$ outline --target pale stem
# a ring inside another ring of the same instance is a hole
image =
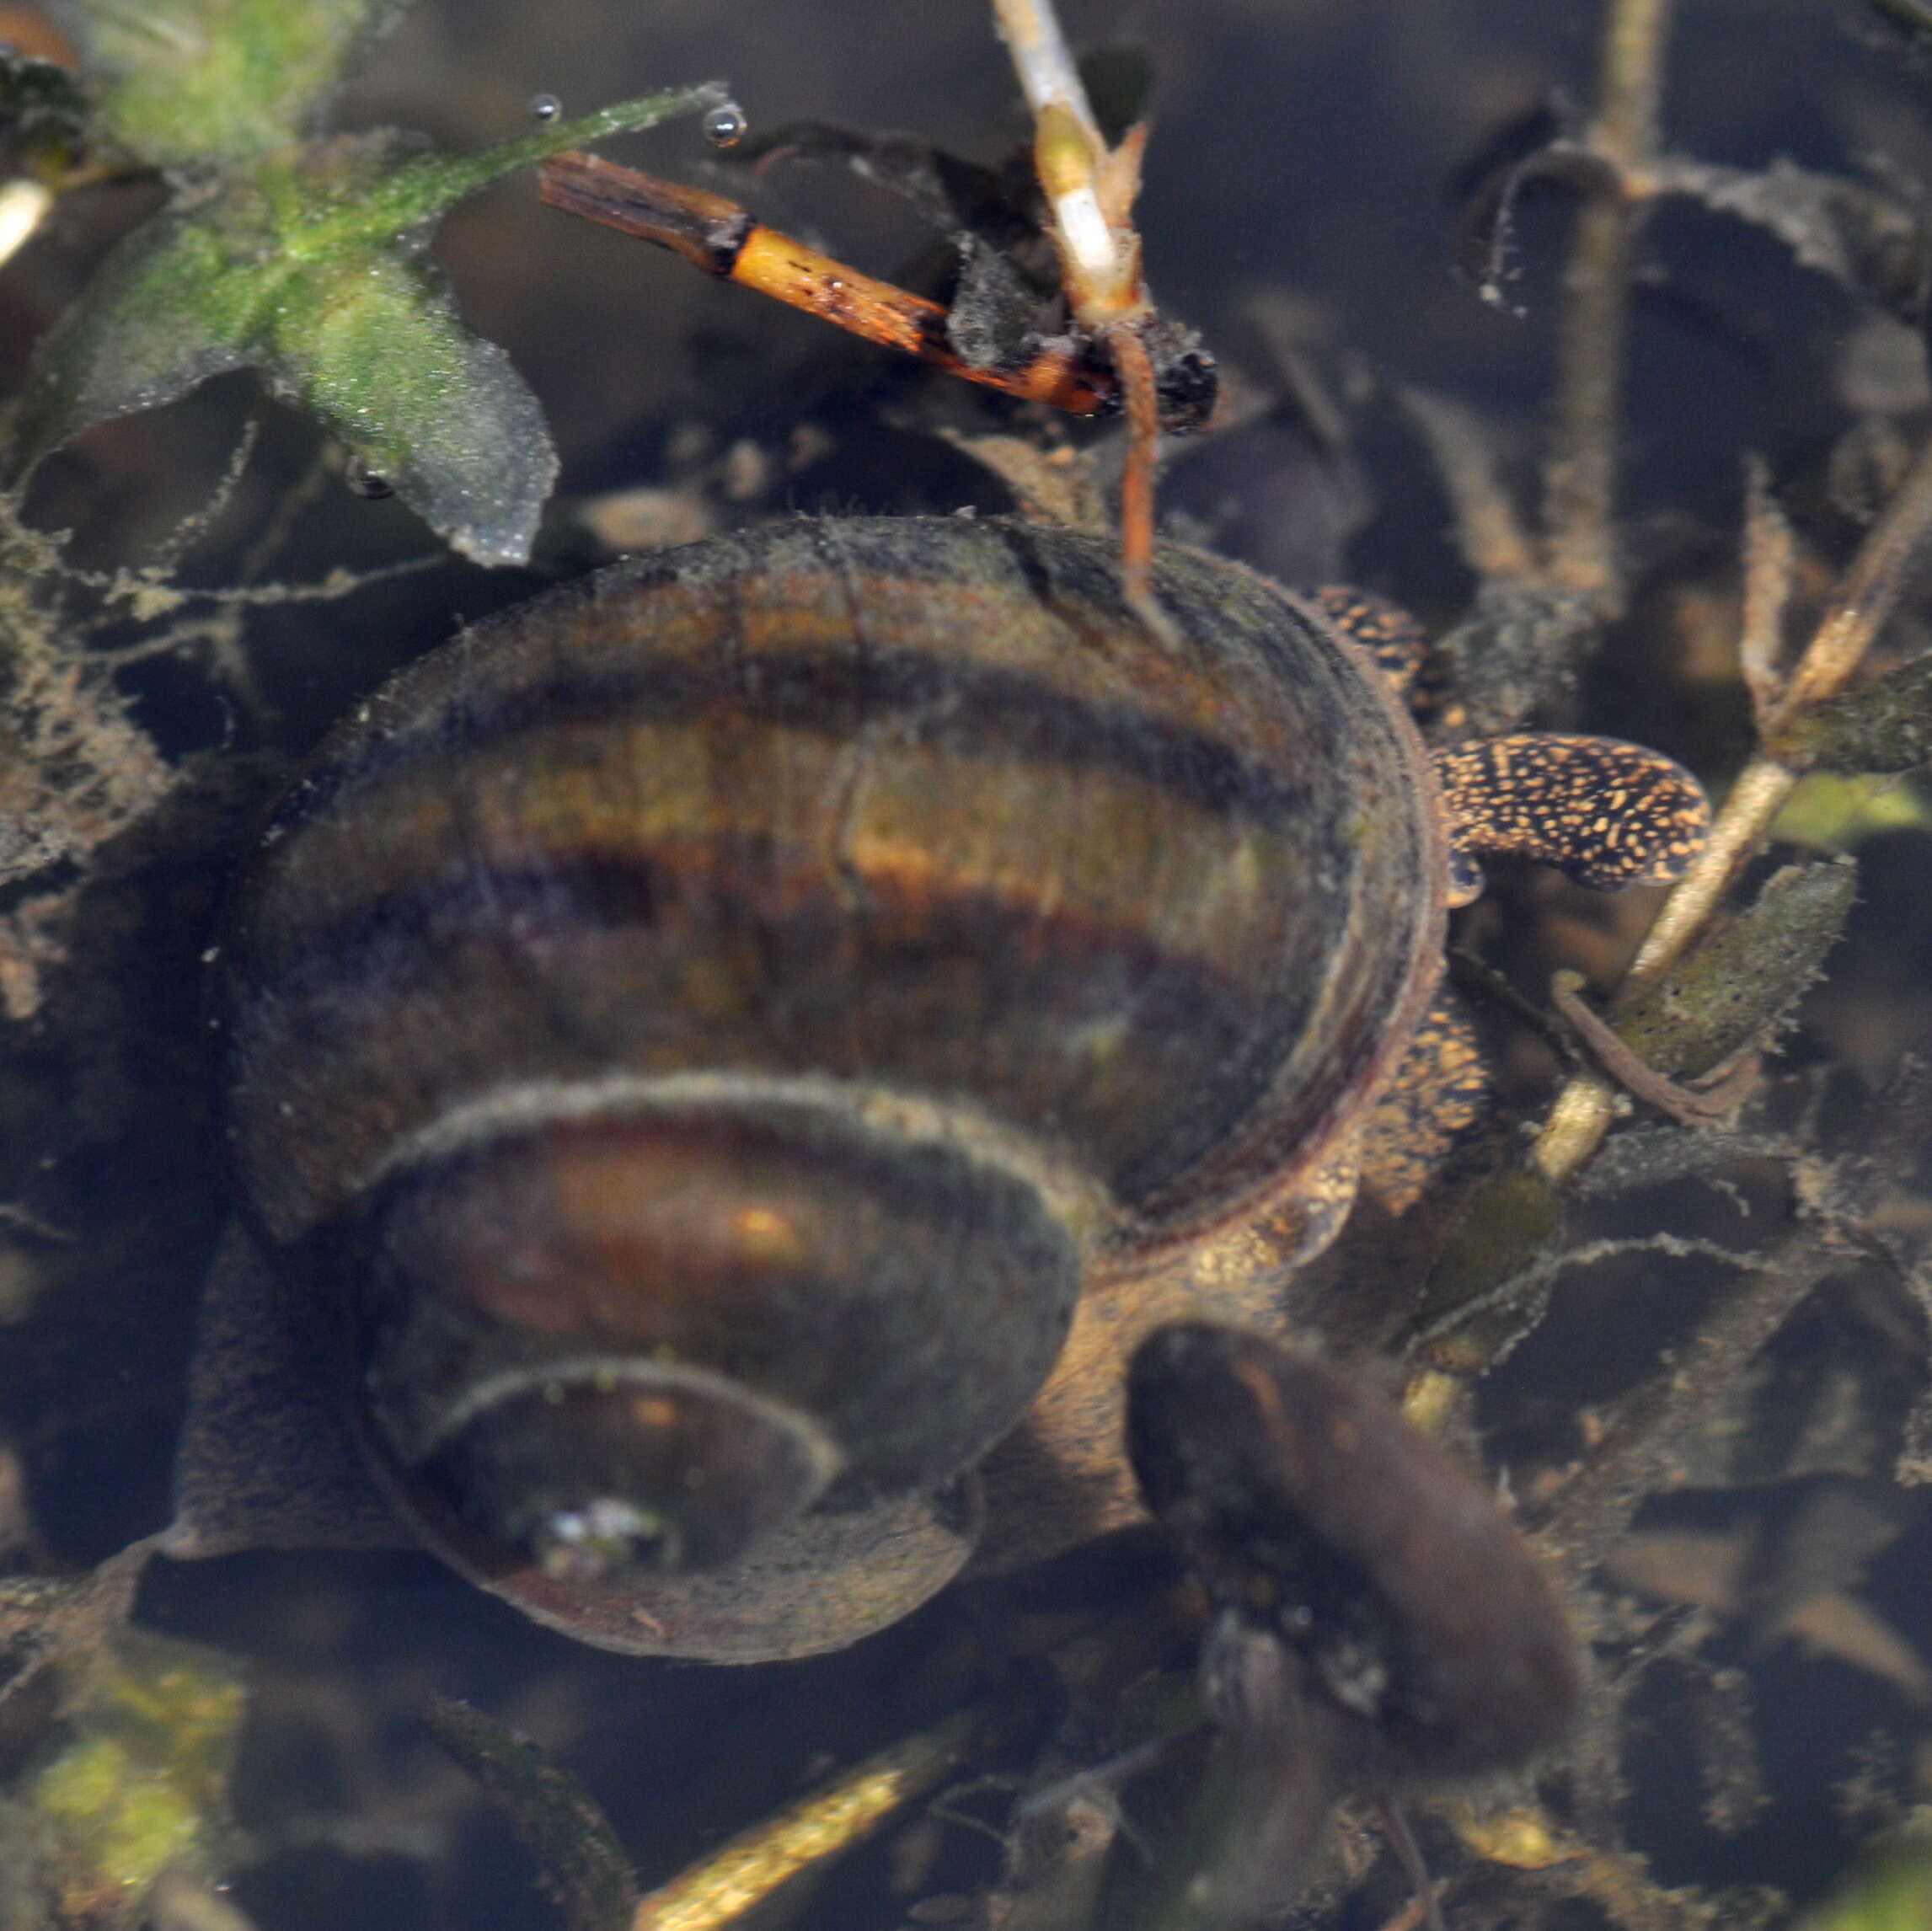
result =
[[[1790,607],[1796,567],[1796,539],[1790,523],[1772,494],[1767,464],[1754,456],[1747,460],[1742,605],[1738,650],[1739,664],[1751,698],[1753,718],[1760,732],[1779,697],[1785,620]]]
[[[1766,721],[1766,735],[1773,735],[1801,714],[1838,693],[1854,673],[1897,604],[1932,528],[1932,438],[1929,438],[1846,572],[1836,599]]]
[[[1598,1072],[1587,1071],[1574,1075],[1562,1089],[1537,1137],[1533,1155],[1535,1164],[1554,1186],[1563,1185],[1590,1159],[1617,1116],[1622,1100],[1616,1089]]]
[[[1077,319],[1096,328],[1133,313],[1140,307],[1137,244],[1131,226],[1116,226],[1127,217],[1104,195],[1101,173],[1109,153],[1050,0],[993,0],[996,24],[1008,47],[1036,126],[1036,160],[1042,190],[1047,201],[1068,299]]]
[[[975,1736],[984,1733],[983,1721],[970,1714],[954,1717],[891,1746],[725,1844],[640,1901],[629,1931],[721,1931],[798,1875],[864,1838],[902,1806],[954,1777]]]
[[[1616,996],[1615,1004],[1623,1005],[1664,975],[1683,956],[1748,862],[1796,783],[1796,774],[1774,757],[1754,757],[1734,784],[1703,850],[1673,890],[1642,943]]]
[[[1593,145],[1627,168],[1637,169],[1654,158],[1659,136],[1663,56],[1670,27],[1672,0],[1618,0],[1608,26],[1603,48],[1603,66]]]
[[[1402,390],[1400,399],[1425,441],[1455,517],[1457,542],[1461,553],[1482,579],[1531,580],[1539,567],[1533,543],[1518,516],[1516,504],[1498,473],[1495,452],[1475,417],[1455,404],[1421,388]]]
[[[1634,185],[1646,175],[1656,155],[1664,51],[1668,35],[1672,0],[1614,0],[1603,41],[1598,114],[1588,136],[1591,150],[1608,163],[1613,179],[1580,209],[1566,275],[1557,348],[1557,391],[1549,457],[1546,466],[1544,517],[1549,575],[1608,610],[1619,601],[1614,515],[1630,260],[1643,206]]]
[[[1050,0],[992,0],[998,30],[1008,45],[1027,104],[1036,120],[1051,104],[1058,103],[1075,115],[1098,149],[1105,149],[1082,83]]]

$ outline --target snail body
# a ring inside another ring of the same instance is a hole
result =
[[[474,629],[399,677],[330,739],[272,821],[222,951],[230,1123],[248,1228],[275,1277],[324,1308],[356,1434],[387,1495],[434,1546],[534,1613],[620,1647],[682,1649],[682,1591],[732,1589],[748,1625],[770,1563],[795,1576],[870,1522],[902,1543],[907,1511],[965,1475],[1035,1401],[1092,1280],[1212,1246],[1316,1171],[1403,1046],[1436,972],[1447,868],[1421,744],[1397,704],[1312,610],[1239,565],[1170,550],[1155,581],[1187,645],[1176,654],[1126,614],[1105,540],[989,522],[796,522],[626,563]],[[916,1586],[965,1553],[956,1527]]]

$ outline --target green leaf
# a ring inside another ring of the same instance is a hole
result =
[[[1453,1373],[1477,1372],[1506,1354],[1539,1318],[1549,1289],[1549,1276],[1538,1265],[1556,1249],[1565,1227],[1562,1201],[1547,1179],[1535,1169],[1511,1167],[1487,1177],[1464,1203],[1432,1265],[1416,1318],[1416,1329],[1428,1338],[1427,1356],[1432,1365]]]
[[[625,102],[468,155],[421,155],[393,132],[349,137],[262,154],[181,201],[123,243],[41,345],[14,424],[8,473],[16,482],[60,444],[95,422],[171,401],[212,374],[245,366],[258,369],[270,393],[316,416],[459,551],[488,564],[525,561],[558,463],[538,404],[500,350],[464,329],[445,280],[425,255],[436,217],[453,201],[510,170],[581,142],[715,104],[725,90],[707,85]]]
[[[49,1861],[62,1925],[130,1923],[154,1882],[172,1866],[211,1860],[225,1817],[228,1778],[247,1706],[240,1673],[219,1654],[136,1629],[121,1629],[100,1649],[68,1662],[67,1714],[73,1732],[71,1741],[34,1775],[26,1793],[47,1827]]]
[[[14,425],[14,473],[23,475],[51,451],[90,424],[171,401],[205,378],[247,363],[243,316],[216,312],[220,297],[243,295],[241,285],[224,281],[229,254],[218,231],[202,221],[165,212],[119,244],[85,292],[40,343]],[[250,305],[222,301],[222,309]]]
[[[1752,907],[1705,938],[1662,980],[1635,999],[1615,1018],[1616,1030],[1650,1067],[1669,1078],[1694,1075],[1763,1041],[1788,1024],[1801,997],[1822,973],[1823,959],[1838,941],[1855,898],[1857,871],[1852,860],[1843,859],[1783,869],[1769,879]]]
[[[282,286],[273,344],[260,361],[270,391],[321,420],[458,550],[484,564],[525,562],[559,465],[539,404],[500,347],[464,329],[441,273],[427,262],[372,250],[359,270],[295,275]]]
[[[1844,775],[1819,770],[1801,779],[1779,812],[1772,831],[1776,839],[1853,852],[1870,837],[1897,830],[1932,831],[1932,812],[1920,790],[1900,777],[1887,775]]]
[[[1932,1920],[1932,1845],[1907,1840],[1871,1859],[1826,1905],[1806,1915],[1800,1931],[1922,1931]]]
[[[1840,773],[1897,773],[1932,764],[1932,655],[1914,659],[1884,677],[1827,702],[1798,719],[1769,748],[1774,755],[1796,769],[1817,769]]]
[[[51,10],[78,45],[94,94],[97,131],[148,163],[169,168],[243,158],[286,145],[313,128],[324,105],[368,45],[401,18],[404,0],[56,0]]]

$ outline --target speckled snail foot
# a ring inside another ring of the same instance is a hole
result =
[[[1636,885],[1668,884],[1682,875],[1708,836],[1710,808],[1700,786],[1674,761],[1646,747],[1601,736],[1542,732],[1517,732],[1435,746],[1430,754],[1452,844],[1451,905],[1467,903],[1480,894],[1482,859],[1510,855],[1550,865],[1590,890],[1614,891]],[[1408,612],[1352,586],[1328,585],[1311,593],[1311,601],[1362,649],[1423,724],[1433,722],[1444,694],[1432,684],[1426,637]]]
[[[797,521],[629,560],[477,626],[402,674],[330,738],[273,820],[222,942],[220,998],[244,1234],[217,1272],[183,1452],[177,1552],[369,1538],[387,1508],[458,1567],[541,1619],[611,1648],[740,1660],[838,1646],[904,1613],[956,1571],[977,1536],[975,1469],[984,1472],[990,1557],[1048,1553],[1134,1512],[1119,1430],[1124,1362],[1150,1327],[1197,1310],[1278,1329],[1284,1273],[1329,1238],[1347,1207],[1361,1120],[1414,1037],[1437,979],[1453,832],[1505,821],[1473,764],[1443,809],[1436,768],[1388,682],[1309,604],[1224,559],[1164,548],[1153,587],[1183,644],[1169,649],[1126,613],[1107,539],[987,520]],[[1538,837],[1576,816],[1523,808]]]

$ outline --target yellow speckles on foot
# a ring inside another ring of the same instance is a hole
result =
[[[1362,1185],[1391,1215],[1405,1212],[1421,1198],[1444,1160],[1487,1116],[1494,1089],[1491,1071],[1483,1057],[1472,1022],[1461,1000],[1444,989],[1427,1011],[1391,1082],[1365,1122],[1360,1146]]]
[[[1575,880],[1597,891],[1668,883],[1683,875],[1709,834],[1710,807],[1699,784],[1682,767],[1659,753],[1619,741],[1589,736],[1527,733],[1463,743],[1437,752],[1436,765],[1453,843],[1464,853],[1518,855],[1556,866]]]
[[[1426,636],[1416,619],[1399,605],[1348,585],[1329,585],[1306,592],[1309,601],[1340,631],[1369,655],[1400,697],[1410,697],[1429,653]]]

